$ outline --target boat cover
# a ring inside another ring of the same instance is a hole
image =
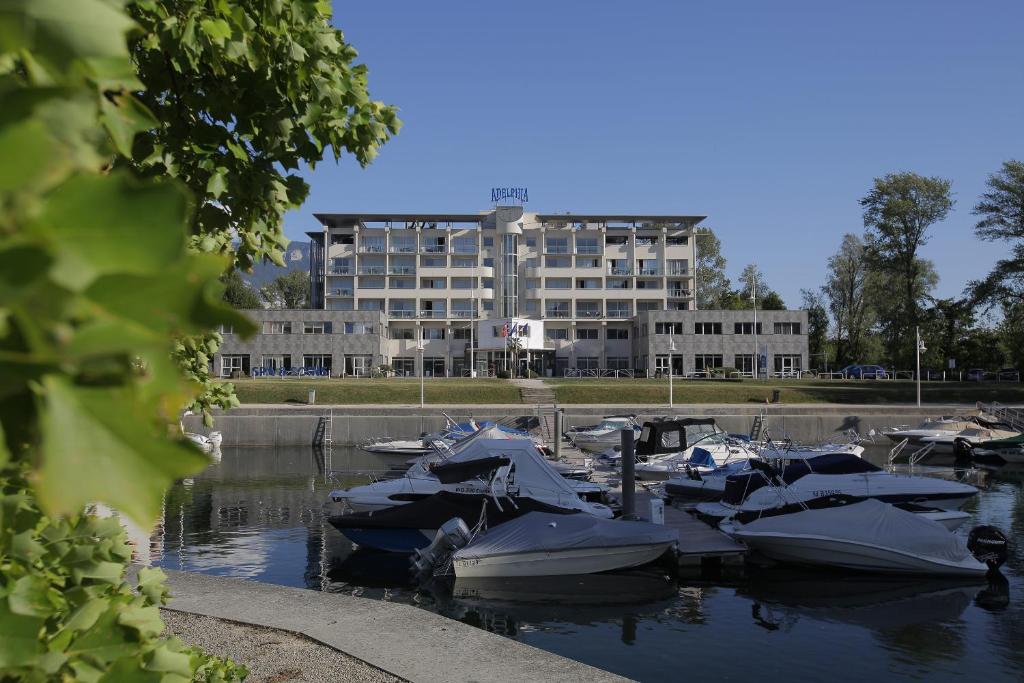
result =
[[[972,557],[964,540],[939,523],[874,499],[867,499],[861,502],[841,506],[806,510],[786,515],[764,517],[744,525],[738,531],[751,533],[790,536],[816,536],[893,549],[912,554],[957,563]]]
[[[820,454],[811,458],[796,460],[785,466],[781,478],[786,485],[791,484],[804,476],[812,473],[831,475],[854,474],[880,471],[880,468],[852,453],[846,452]],[[752,461],[751,466],[764,472],[740,473],[729,475],[722,498],[724,503],[739,504],[755,491],[768,483],[765,475],[771,476],[768,465]]]
[[[716,467],[716,463],[710,451],[700,447],[693,447],[692,451],[687,463],[691,465],[712,467]]]
[[[661,525],[644,522],[600,519],[591,515],[554,515],[542,512],[531,512],[516,519],[489,530],[455,554],[455,559],[476,559],[498,555],[540,552],[555,552],[580,548],[605,548],[664,543],[668,545],[678,540],[678,532]]]
[[[1005,438],[985,441],[974,444],[977,448],[994,450],[1001,449],[1024,447],[1024,433],[1016,436]]]
[[[504,456],[493,456],[473,460],[460,462],[448,462],[432,465],[429,469],[442,483],[447,484],[462,482],[479,477],[487,477],[491,472],[511,463],[511,459]]]

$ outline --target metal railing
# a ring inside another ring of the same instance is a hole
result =
[[[420,249],[421,253],[436,254],[446,254],[447,250],[446,246],[442,245],[422,245]]]
[[[350,289],[345,289],[337,288],[332,290],[329,296],[343,296],[350,297],[354,296],[354,290]]]
[[[602,313],[600,310],[578,309],[577,308],[576,315],[577,318],[598,318],[602,317]]]
[[[575,251],[576,255],[599,255],[603,253],[603,249],[599,246],[576,246]]]
[[[570,318],[570,312],[566,310],[547,310],[544,314],[544,318]]]
[[[687,289],[671,289],[667,291],[670,298],[687,298],[691,297],[691,292]]]
[[[617,276],[630,276],[633,274],[632,269],[628,268],[610,268],[606,271],[608,275]]]
[[[389,269],[389,274],[394,275],[415,275],[417,269],[413,266],[391,266]]]
[[[419,317],[423,318],[432,319],[443,319],[448,317],[447,311],[443,310],[421,310],[419,313]]]
[[[416,311],[407,309],[394,309],[388,311],[388,316],[396,318],[414,318],[416,315]]]
[[[327,274],[332,275],[352,275],[355,273],[355,269],[351,267],[332,267]]]
[[[634,378],[638,375],[637,371],[630,369],[629,370],[586,368],[587,369],[571,368],[567,368],[563,370],[565,378]]]
[[[384,275],[386,271],[385,266],[362,266],[358,268],[358,275]]]
[[[385,248],[383,244],[360,244],[358,251],[361,253],[385,253]]]
[[[415,253],[416,249],[415,245],[405,246],[392,245],[388,248],[389,253],[410,254]]]

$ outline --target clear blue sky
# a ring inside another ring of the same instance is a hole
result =
[[[317,227],[313,211],[406,211],[471,212],[487,209],[492,185],[528,186],[532,211],[704,214],[722,240],[730,278],[754,260],[790,306],[799,304],[799,289],[819,286],[843,232],[863,230],[859,201],[876,176],[903,169],[952,179],[957,207],[948,220],[936,226],[923,255],[938,264],[940,296],[958,295],[966,281],[988,270],[1001,250],[973,239],[971,210],[988,174],[1008,158],[1024,158],[1024,1],[998,0],[970,3],[943,0],[832,2],[548,2],[335,2],[335,21],[368,64],[372,97],[400,106],[404,128],[366,171],[350,159],[324,163],[307,175],[313,190],[305,206],[285,219],[290,238]]]

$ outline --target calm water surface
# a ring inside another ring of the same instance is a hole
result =
[[[154,536],[155,563],[167,567],[413,604],[516,640],[641,680],[747,680],[753,677],[793,681],[842,680],[1021,681],[1024,673],[1024,474],[1005,474],[971,479],[983,491],[966,509],[976,517],[964,529],[983,523],[1000,526],[1015,542],[1003,571],[1005,583],[962,583],[945,580],[880,578],[858,575],[748,569],[742,578],[672,580],[659,570],[525,583],[466,583],[417,589],[407,584],[405,559],[358,551],[325,520],[334,510],[326,495],[337,483],[324,480],[324,468],[357,472],[385,468],[384,461],[358,451],[335,447],[327,464],[322,454],[306,449],[229,448],[202,475],[177,483],[167,496],[163,528]],[[343,476],[344,486],[366,481],[363,475]],[[935,469],[929,474],[954,477],[950,469]],[[871,459],[884,458],[880,448]]]

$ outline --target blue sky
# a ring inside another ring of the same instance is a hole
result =
[[[313,188],[308,203],[285,219],[289,237],[299,239],[316,226],[313,211],[473,212],[488,208],[491,186],[527,186],[531,211],[705,214],[722,241],[730,278],[754,261],[790,305],[798,305],[800,288],[820,286],[843,233],[863,231],[859,201],[877,175],[905,170],[952,179],[957,206],[922,252],[939,267],[938,296],[957,295],[966,281],[987,271],[1000,253],[999,247],[973,239],[971,210],[989,175],[1007,158],[1024,158],[1024,1],[1000,0],[970,3],[935,0],[832,2],[548,2],[335,3],[335,21],[369,67],[371,95],[399,107],[405,127],[370,167],[361,170],[354,161],[325,162],[306,175]]]

